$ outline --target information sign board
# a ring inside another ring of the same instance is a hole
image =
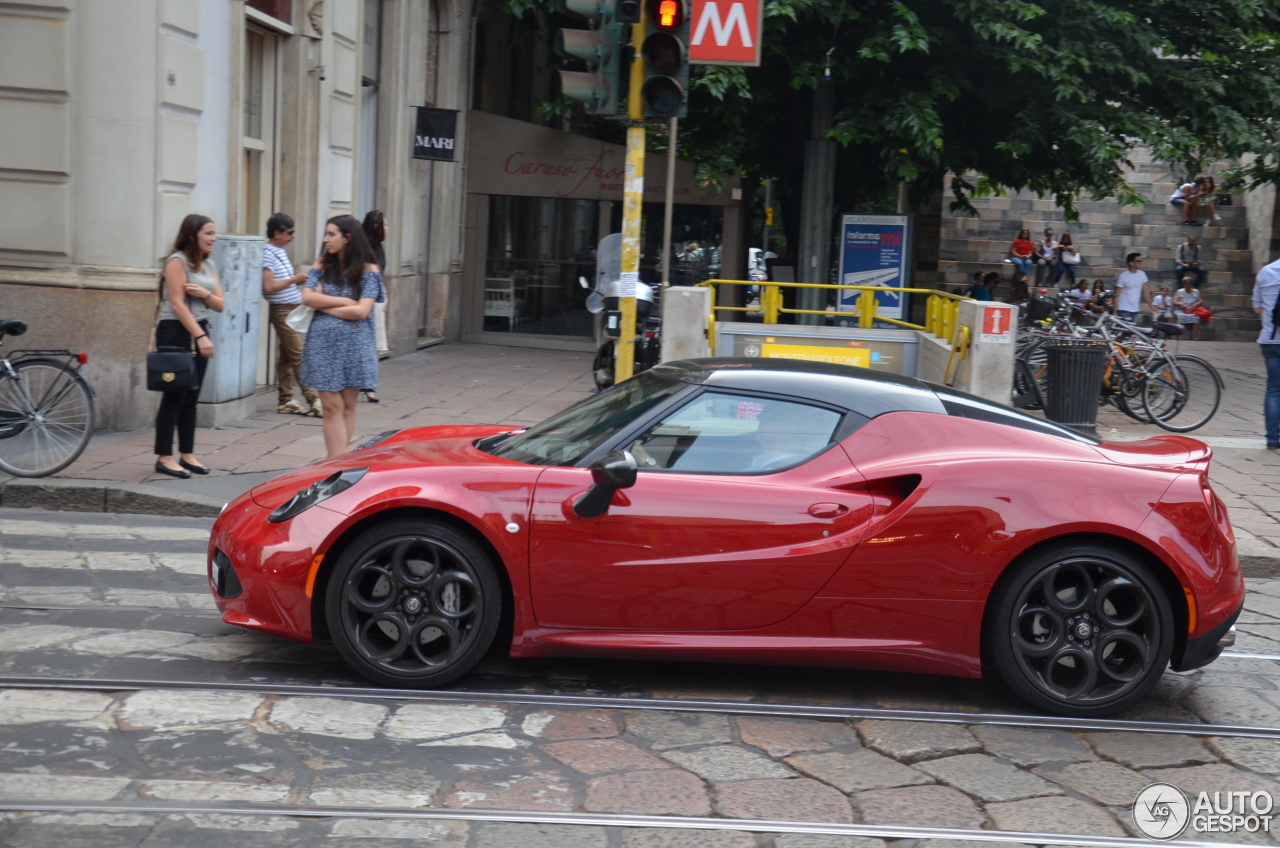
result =
[[[839,285],[869,285],[891,287],[906,287],[910,282],[911,232],[911,215],[843,215],[841,227]],[[877,292],[879,316],[907,321],[909,315],[909,298],[898,292]],[[838,311],[856,311],[861,290],[840,290],[837,306]]]

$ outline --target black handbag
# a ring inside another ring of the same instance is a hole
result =
[[[147,387],[149,391],[170,392],[185,392],[198,389],[199,385],[195,360],[191,350],[179,347],[158,347],[156,351],[147,353]]]

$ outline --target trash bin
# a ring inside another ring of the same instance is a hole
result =
[[[1101,387],[1106,365],[1107,347],[1106,342],[1084,339],[1061,339],[1047,343],[1047,394],[1045,404],[1046,418],[1062,425],[1091,432],[1096,430]]]

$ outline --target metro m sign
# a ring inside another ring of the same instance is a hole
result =
[[[761,42],[764,0],[692,0],[691,36],[688,53],[691,64],[760,66],[761,61]]]

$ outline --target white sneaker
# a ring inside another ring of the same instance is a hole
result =
[[[309,414],[315,417],[323,417],[323,409],[321,401],[317,399],[308,411],[303,414]]]
[[[308,414],[309,409],[301,405],[294,399],[290,399],[285,403],[281,404],[278,408],[278,413],[285,414],[295,414],[304,415]]]
[[[1221,221],[1222,219],[1220,215],[1216,213],[1213,216],[1213,220],[1216,221]]]

